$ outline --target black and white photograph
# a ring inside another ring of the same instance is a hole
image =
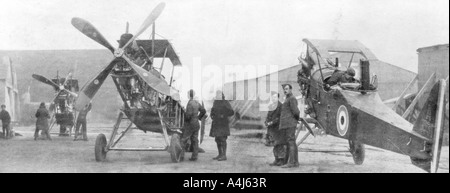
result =
[[[128,0],[0,0],[0,119],[3,127],[0,133],[0,173],[319,173],[449,173],[449,1],[445,0]],[[191,177],[177,183],[178,187],[214,189],[220,187],[264,188],[271,185],[270,179],[259,178],[237,181],[200,180]]]

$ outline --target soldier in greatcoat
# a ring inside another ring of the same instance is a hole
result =
[[[210,133],[210,137],[214,137],[217,145],[219,156],[212,158],[215,160],[222,161],[227,160],[226,154],[227,148],[227,144],[226,140],[230,134],[229,122],[228,118],[235,114],[229,102],[225,98],[224,94],[220,91],[216,91],[216,95],[210,115],[212,121]]]

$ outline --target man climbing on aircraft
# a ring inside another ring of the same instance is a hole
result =
[[[350,67],[345,71],[336,70],[332,75],[327,82],[330,86],[336,85],[339,83],[352,83],[356,82],[355,75],[356,74],[354,69]]]

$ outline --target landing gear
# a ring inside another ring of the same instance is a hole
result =
[[[180,137],[179,134],[175,133],[173,133],[171,138],[169,150],[171,157],[172,162],[177,163],[183,160],[181,160],[181,159],[183,151],[180,141]]]
[[[106,136],[103,134],[99,134],[96,139],[95,146],[95,158],[97,162],[102,162],[106,159],[107,149],[106,150],[107,143]]]
[[[115,147],[121,140],[132,128],[133,123],[130,120],[130,123],[126,129],[119,133],[118,131],[122,119],[127,119],[129,118],[123,118],[124,114],[121,112],[118,117],[116,123],[113,128],[109,141],[104,134],[99,134],[96,139],[95,146],[95,158],[97,162],[105,161],[107,152],[112,151],[148,151],[146,152],[155,151],[165,151],[169,152],[171,156],[171,160],[176,163],[182,161],[182,157],[183,151],[181,144],[180,136],[178,132],[173,132],[170,139],[169,138],[168,130],[164,122],[161,120],[162,128],[162,132],[166,146],[162,147],[135,148]],[[159,113],[160,118],[162,119],[161,113]]]
[[[349,140],[349,142],[350,150],[349,150],[352,155],[354,162],[357,165],[359,165],[363,164],[365,156],[365,148],[364,144],[361,143],[357,141],[351,140]]]
[[[314,119],[310,118],[300,118],[299,122],[300,126],[301,127],[297,128],[295,136],[297,146],[299,146],[311,135],[313,135],[315,138],[315,134],[312,128],[316,128],[318,125],[320,129],[321,127],[318,122]],[[305,126],[308,132],[298,141],[297,140],[299,136],[301,130],[303,130],[303,127]],[[314,124],[314,126],[312,127],[311,128],[310,124]]]

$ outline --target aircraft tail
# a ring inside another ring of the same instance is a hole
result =
[[[417,102],[412,106],[407,109],[411,109],[407,116],[403,117],[410,121],[414,122],[413,131],[416,132],[429,139],[429,140],[422,151],[430,155],[430,157],[425,159],[415,157],[411,157],[411,160],[414,165],[427,171],[427,172],[436,173],[439,165],[440,154],[442,145],[444,127],[443,129],[444,121],[444,105],[446,84],[445,80],[440,80],[431,84],[427,85],[421,90],[428,90],[423,94],[417,96]]]

